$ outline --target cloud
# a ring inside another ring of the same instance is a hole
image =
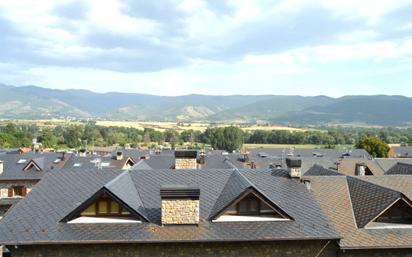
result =
[[[359,87],[365,81],[356,81],[353,75],[359,73],[358,67],[373,80],[379,71],[395,66],[404,80],[400,81],[403,87],[406,80],[412,77],[406,71],[411,64],[412,32],[412,3],[402,0],[394,2],[389,0],[375,1],[335,0],[282,0],[273,2],[261,0],[231,0],[223,1],[201,0],[173,0],[157,1],[109,0],[105,1],[89,0],[36,1],[0,1],[0,33],[2,37],[2,46],[0,50],[0,62],[9,73],[0,75],[0,81],[12,84],[28,83],[64,88],[82,87],[102,91],[119,90],[152,93],[176,94],[185,90],[189,93],[270,93],[273,85],[286,84],[275,92],[286,93],[299,89],[302,94],[322,91],[327,82],[324,78],[341,80],[339,72],[344,74],[349,87]],[[308,88],[319,87],[318,91],[304,88],[305,83]],[[170,85],[178,89],[172,90]]]

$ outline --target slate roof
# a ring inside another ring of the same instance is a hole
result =
[[[360,225],[365,223],[366,218],[362,218],[362,213],[366,210],[363,208],[371,208],[372,213],[376,211],[396,197],[401,193],[411,200],[412,194],[412,177],[406,176],[392,175],[394,176],[367,176],[351,178],[344,176],[319,176],[310,178],[311,184],[311,191],[313,195],[342,239],[339,242],[341,249],[406,248],[412,248],[412,229],[374,229],[358,227],[358,221]],[[363,197],[364,193],[368,197]]]
[[[399,146],[397,147],[392,147],[396,155],[396,156],[401,157],[412,157],[412,146]]]
[[[0,180],[39,180],[46,173],[60,169],[64,162],[58,163],[54,163],[56,159],[62,158],[62,153],[37,153],[29,152],[31,153],[21,154],[14,153],[12,154],[4,154],[0,155],[0,159],[4,162],[3,172],[0,176]],[[35,170],[37,169],[32,169],[25,171],[23,169],[31,160],[35,161],[43,169],[40,171]],[[17,162],[22,159],[26,160],[26,162],[19,164]]]
[[[239,170],[240,173],[272,202],[291,216],[294,220],[281,222],[212,222],[209,218],[229,179],[233,175],[233,170],[144,170],[128,171],[131,179],[140,197],[142,205],[150,222],[123,224],[71,224],[58,222],[64,217],[119,175],[119,170],[92,170],[85,172],[76,172],[68,171],[47,174],[28,195],[13,208],[9,212],[0,222],[0,243],[7,245],[54,243],[64,243],[169,242],[191,242],[236,241],[337,239],[338,237],[333,227],[329,224],[322,211],[304,185],[298,181],[264,171],[250,170]],[[161,208],[160,187],[169,184],[181,184],[200,189],[200,221],[198,226],[161,226]],[[121,177],[118,182],[126,178]]]
[[[347,177],[348,188],[356,222],[358,227],[362,228],[370,222],[380,213],[390,205],[402,195],[399,191],[397,191],[387,188],[365,181],[352,177]]]
[[[398,163],[411,164],[412,164],[412,158],[374,158],[375,162],[381,167],[384,172],[386,172]]]
[[[261,153],[263,153],[268,157],[278,157],[282,158],[291,157],[313,157],[334,159],[341,158],[362,158],[369,159],[372,157],[363,149],[326,149],[294,148],[296,149],[290,148],[249,148],[249,156],[257,156]]]
[[[125,155],[124,155],[122,160],[116,160],[115,157],[110,155],[106,156],[90,155],[84,156],[72,155],[66,162],[63,168],[65,169],[69,169],[76,168],[80,170],[83,169],[97,169],[98,165],[97,166],[97,162],[103,163],[107,163],[107,167],[102,165],[102,169],[113,168],[121,168],[125,165],[127,160],[129,156]],[[134,159],[130,157],[132,161],[136,161]],[[80,164],[80,166],[74,166],[77,165]]]
[[[412,175],[412,164],[399,162],[395,164],[395,165],[385,172],[385,175]]]
[[[338,171],[343,174],[351,176],[356,175],[356,168],[357,164],[362,164],[369,168],[373,175],[377,175],[378,176],[383,175],[385,171],[383,169],[375,159],[369,160],[361,158],[346,158],[339,160],[339,162]]]
[[[341,176],[344,175],[340,173],[335,170],[327,169],[320,165],[316,164],[309,169],[309,170],[304,173],[304,176]]]

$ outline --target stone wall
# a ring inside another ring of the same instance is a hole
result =
[[[162,199],[162,224],[166,225],[177,224],[199,224],[199,200],[187,199]]]
[[[412,249],[380,249],[378,250],[352,250],[342,251],[341,255],[339,256],[344,257],[383,257],[381,256],[390,257],[412,257]]]
[[[197,159],[195,158],[176,158],[175,161],[175,169],[197,169]]]
[[[89,245],[85,247],[81,245],[58,245],[48,246],[46,245],[9,247],[13,257],[51,257],[60,256],[83,257],[90,256],[113,257],[142,257],[144,256],[157,257],[177,256],[182,257],[213,257],[217,256],[234,257],[326,257],[336,257],[338,252],[337,247],[335,242],[331,242],[323,249],[327,241],[282,241],[280,242],[259,242],[219,243],[191,243],[169,244],[123,244]]]

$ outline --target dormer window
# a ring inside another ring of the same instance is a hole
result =
[[[95,202],[88,207],[82,212],[81,212],[80,216],[85,217],[100,217],[102,216],[121,217],[121,216],[126,217],[131,216],[131,213],[124,208],[123,208],[115,201],[110,198],[106,195],[104,194]]]
[[[231,204],[223,213],[223,214],[213,221],[215,222],[245,221],[276,221],[289,220],[289,218],[279,209],[272,206],[268,203],[260,196],[256,192],[252,192]]]
[[[412,228],[412,206],[406,201],[402,198],[401,198],[390,206],[381,214],[377,217],[369,224],[368,223],[367,228]]]

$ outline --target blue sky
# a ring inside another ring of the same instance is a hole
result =
[[[396,94],[412,96],[412,1],[393,0],[329,0],[307,1],[297,0],[283,1],[235,0],[231,1],[211,0],[182,0],[142,1],[89,0],[34,1],[30,0],[0,1],[0,83],[12,85],[35,85],[60,89],[86,89],[98,92],[121,91],[165,95],[179,95],[192,93],[221,95],[238,94],[274,94],[327,95],[335,97],[352,94]]]

